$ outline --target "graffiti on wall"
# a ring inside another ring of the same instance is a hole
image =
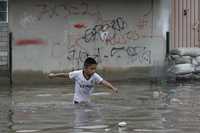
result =
[[[134,25],[132,25],[131,20],[126,16],[116,16],[108,20],[104,18],[100,11],[94,6],[91,11],[91,6],[88,2],[84,0],[76,1],[69,0],[63,4],[64,1],[57,2],[46,0],[48,1],[43,1],[38,4],[34,4],[37,11],[35,15],[24,15],[23,19],[21,19],[21,25],[26,27],[37,22],[42,22],[42,20],[54,19],[61,18],[67,18],[71,16],[79,17],[80,16],[93,16],[91,24],[87,23],[91,19],[85,21],[79,19],[73,23],[69,24],[69,23],[65,24],[67,25],[66,32],[68,32],[64,39],[57,42],[51,46],[51,57],[54,57],[54,59],[63,57],[76,68],[80,68],[87,57],[92,57],[96,59],[99,63],[111,62],[116,59],[120,59],[126,66],[126,62],[130,62],[133,64],[152,64],[151,58],[152,54],[150,50],[147,45],[143,46],[139,46],[135,45],[137,40],[143,39],[146,36],[140,31],[144,31],[148,28],[149,29],[151,19],[151,15],[153,15],[153,4],[147,11],[144,15],[139,17],[134,20]],[[37,45],[46,44],[44,40],[38,39],[20,39],[16,41],[16,45]],[[66,46],[66,51],[61,49]],[[85,19],[86,17],[82,17]]]
[[[84,31],[84,34],[82,38],[85,42],[85,43],[96,42],[100,41],[101,42],[108,45],[116,45],[121,44],[121,45],[130,43],[132,41],[140,40],[141,36],[137,31],[138,30],[130,29],[128,28],[128,24],[123,17],[117,17],[112,20],[108,21],[105,21],[107,22],[102,24],[98,24],[94,26],[92,27],[94,28],[89,28]]]
[[[24,13],[22,17],[20,19],[20,23],[19,21],[20,25],[24,28],[28,28],[27,27],[36,23],[37,21],[37,17],[34,16],[27,13]]]
[[[88,15],[92,16],[96,14],[96,10],[95,12],[89,9],[89,5],[87,1],[83,0],[75,1],[69,0],[64,3],[50,2],[40,2],[40,4],[36,4],[35,7],[39,10],[38,17],[37,15],[38,20],[42,20],[44,18],[54,18],[60,16],[64,18],[67,18],[68,16],[75,15]]]
[[[103,49],[97,48],[92,51],[90,51],[86,49],[81,49],[75,48],[68,51],[67,57],[66,57],[69,62],[73,63],[74,66],[76,66],[76,68],[81,68],[84,61],[87,57],[93,57],[99,63],[104,63],[105,59],[114,60],[112,59],[119,58],[124,59],[128,58],[131,59],[131,63],[149,64],[151,64],[152,63],[151,58],[151,52],[147,47],[133,46],[124,46],[122,47],[112,47],[107,54],[102,54],[105,52],[101,51],[105,49]]]
[[[103,64],[107,61],[111,61],[117,59],[123,59],[120,61],[127,61],[132,63],[132,64],[136,63],[141,64],[151,64],[151,51],[145,46],[135,46],[131,45],[133,41],[135,41],[141,39],[141,37],[139,33],[135,30],[129,29],[128,26],[128,22],[124,19],[126,18],[121,16],[119,17],[114,18],[111,20],[104,20],[95,25],[90,28],[82,29],[82,31],[77,34],[69,34],[67,38],[68,38],[68,49],[67,60],[72,63],[75,68],[80,68],[84,61],[87,57],[91,57],[95,58],[98,62]],[[106,49],[107,53],[104,53]],[[97,45],[94,44],[99,44]]]
[[[104,24],[100,24],[96,25],[92,28],[90,28],[86,29],[84,34],[83,38],[87,44],[88,43],[92,41],[101,40],[105,41],[104,40],[108,41],[106,40],[111,40],[111,38],[113,38],[117,33],[118,32],[119,32],[125,29],[127,25],[126,21],[121,17],[117,17],[117,18],[112,20],[108,23]]]
[[[32,39],[20,39],[16,40],[16,45],[21,46],[34,45],[43,45],[47,44],[44,40],[36,38]]]
[[[113,47],[110,52],[110,57],[118,56],[120,59],[120,52],[124,52],[128,55],[126,56],[132,57],[136,59],[135,61],[139,61],[139,63],[144,64],[151,64],[151,51],[146,48],[148,47],[142,47],[138,46],[132,47],[133,46],[130,46],[126,47]]]
[[[74,28],[79,29],[86,28],[87,26],[85,24],[81,23],[76,23],[78,24],[74,24]]]

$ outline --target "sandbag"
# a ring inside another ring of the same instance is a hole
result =
[[[197,66],[198,66],[198,63],[196,59],[194,57],[192,60],[192,65]]]
[[[188,74],[194,72],[194,66],[191,64],[177,64],[179,65],[175,65],[169,68],[168,71],[169,72],[176,74],[176,75],[181,74]]]
[[[194,58],[196,65],[200,65],[200,56],[198,56]]]
[[[191,73],[187,74],[182,74],[176,75],[176,78],[185,78],[183,79],[188,78],[192,78],[193,76],[193,74]]]
[[[195,66],[194,74],[195,73],[200,73],[200,66]]]
[[[170,60],[175,60],[181,57],[180,55],[172,54],[174,55],[170,55]]]
[[[170,54],[178,55],[183,56],[183,55],[186,56],[192,56],[193,57],[200,56],[200,48],[179,48],[175,49],[172,49],[170,52]]]
[[[193,74],[193,78],[196,79],[200,79],[200,74]]]
[[[179,56],[181,57],[177,58],[174,60],[175,64],[191,64],[192,60],[193,59],[189,56]]]

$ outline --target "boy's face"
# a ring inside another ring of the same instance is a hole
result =
[[[97,65],[95,64],[91,64],[93,65],[90,65],[85,68],[84,69],[85,73],[89,76],[92,76],[96,71],[96,69]]]

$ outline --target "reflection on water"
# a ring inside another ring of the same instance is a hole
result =
[[[186,133],[200,133],[200,83],[186,84],[177,84],[153,85],[146,83],[125,83],[115,84],[120,89],[119,94],[115,95],[104,89],[105,88],[98,87],[92,97],[92,103],[87,103],[76,105],[72,104],[73,94],[73,90],[71,85],[60,87],[56,86],[46,87],[27,87],[23,86],[19,87],[14,87],[11,95],[6,91],[1,90],[0,101],[1,112],[0,113],[0,132],[7,133],[5,132],[32,133],[108,133]],[[118,127],[118,123],[124,121],[128,124],[124,127]]]
[[[12,113],[11,108],[11,102],[10,89],[5,87],[0,87],[0,133],[5,133],[9,132],[11,127],[12,123],[11,117],[10,117]]]

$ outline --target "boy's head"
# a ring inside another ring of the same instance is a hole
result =
[[[84,72],[88,75],[90,76],[96,72],[96,68],[98,63],[95,61],[96,60],[90,57],[89,57],[85,60],[84,65]]]

